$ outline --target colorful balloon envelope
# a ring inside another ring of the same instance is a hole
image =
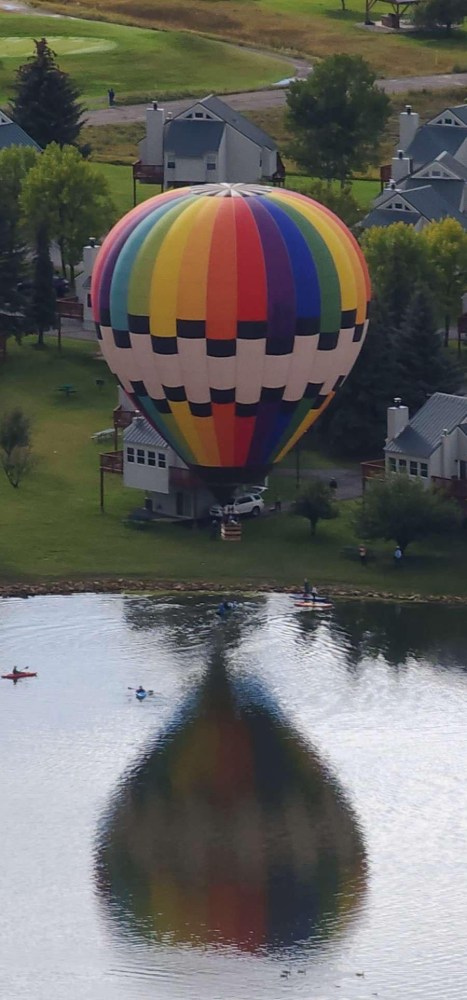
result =
[[[104,240],[94,267],[91,292],[94,316],[105,359],[133,403],[188,465],[214,485],[255,481],[282,458],[331,402],[358,357],[366,332],[371,283],[360,247],[344,224],[330,210],[298,193],[265,187],[219,184],[173,190],[146,201],[125,215]]]

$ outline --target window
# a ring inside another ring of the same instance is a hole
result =
[[[445,117],[444,120],[444,124],[447,125],[452,125],[453,123],[452,118],[450,117]]]
[[[399,201],[398,201],[394,203],[396,209],[402,209],[403,207],[403,203]]]
[[[164,453],[159,452],[158,455],[158,467],[162,469],[166,469],[166,454]]]
[[[207,170],[215,170],[216,168],[216,163],[214,162],[208,162],[207,165]]]
[[[145,464],[145,453],[144,449],[137,449],[137,464]]]
[[[428,464],[426,463],[421,462],[420,465],[420,476],[423,478],[428,478]]]
[[[406,472],[407,470],[407,463],[406,459],[399,459],[398,462],[398,466],[399,472]]]
[[[434,177],[439,177],[441,176],[441,172],[442,171],[433,169],[431,172],[431,176]]]
[[[175,167],[175,161],[171,160],[170,159],[167,163],[167,168],[170,169],[174,169]]]
[[[155,467],[156,463],[156,455],[154,451],[149,450],[148,453],[148,465],[154,467]]]
[[[203,119],[204,117],[204,113],[202,112],[195,112],[195,118],[198,119]]]
[[[134,448],[132,447],[127,447],[127,461],[130,463],[134,463]]]
[[[395,458],[390,457],[389,460],[389,471],[392,472],[396,472],[396,462]]]
[[[418,463],[415,461],[410,461],[409,469],[410,471],[410,475],[413,476],[417,476],[418,474]]]

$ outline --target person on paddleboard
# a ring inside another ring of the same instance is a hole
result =
[[[310,586],[309,582],[307,578],[305,578],[303,588],[303,597],[305,600],[309,598],[311,593]]]
[[[318,596],[318,591],[317,589],[314,585],[311,589],[311,598],[313,603],[317,602]]]

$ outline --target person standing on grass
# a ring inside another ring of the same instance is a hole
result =
[[[112,86],[108,90],[108,99],[109,107],[113,107],[114,106],[115,98],[115,92]]]

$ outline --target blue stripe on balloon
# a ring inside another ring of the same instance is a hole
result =
[[[311,251],[303,235],[298,228],[296,223],[277,203],[264,199],[262,203],[266,209],[273,217],[279,228],[287,249],[294,277],[297,312],[298,318],[319,318],[321,310],[321,296],[318,276]]]
[[[272,460],[272,456],[288,426],[295,416],[295,409],[285,413],[281,411],[279,403],[275,415],[274,420],[265,435],[263,443],[263,451],[260,460],[261,464],[269,464]]]
[[[128,329],[128,295],[133,265],[144,239],[166,214],[175,208],[179,208],[181,202],[187,200],[192,197],[190,193],[174,201],[169,201],[153,209],[150,215],[140,221],[127,238],[116,260],[111,280],[109,300],[110,314],[110,324],[113,329]]]
[[[266,210],[265,201],[261,196],[248,198],[248,206],[254,217],[262,246],[267,284],[268,315],[266,336],[267,340],[277,337],[282,339],[294,333],[296,320],[296,302],[294,277],[287,247],[280,228],[273,216]]]

